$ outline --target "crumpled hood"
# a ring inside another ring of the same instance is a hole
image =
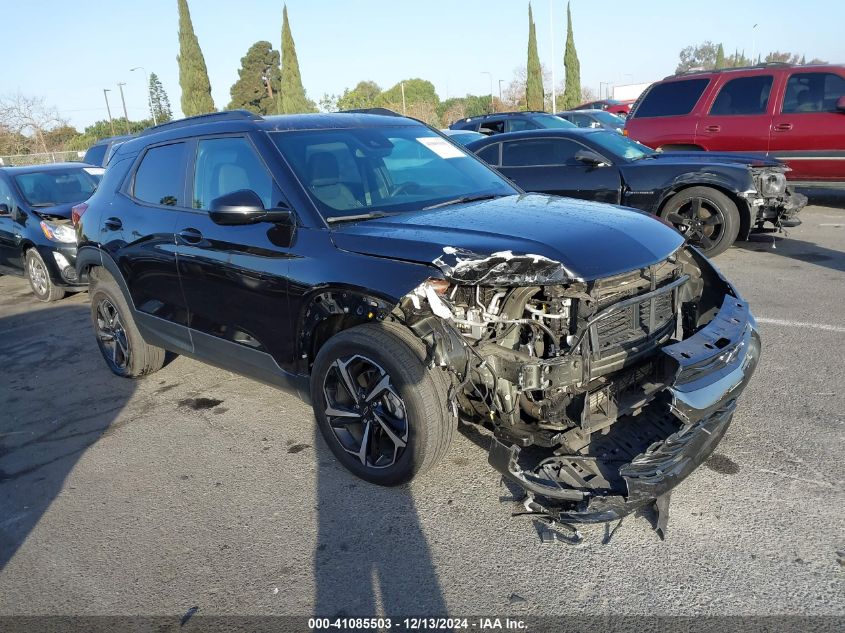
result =
[[[71,218],[72,207],[80,203],[69,203],[59,204],[48,207],[40,207],[32,210],[39,216],[54,216],[69,219]]]
[[[475,283],[491,280],[485,269],[511,276],[540,271],[543,279],[536,278],[531,281],[561,282],[570,279],[592,280],[644,267],[665,259],[683,243],[683,237],[675,230],[652,216],[627,208],[547,195],[527,194],[424,211],[401,213],[390,217],[340,225],[332,229],[332,236],[337,248],[362,254],[437,265],[448,277]],[[495,273],[496,281],[509,280]]]
[[[642,164],[655,161],[661,164],[667,164],[682,166],[686,165],[697,168],[704,164],[718,164],[737,165],[755,167],[785,167],[782,163],[762,153],[757,154],[753,153],[742,154],[698,151],[685,152],[681,151],[657,152],[653,158],[643,159]],[[635,165],[641,162],[636,160]]]

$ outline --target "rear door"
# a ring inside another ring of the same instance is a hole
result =
[[[189,321],[196,353],[216,364],[244,372],[247,365],[252,368],[251,375],[268,375],[275,370],[272,359],[282,359],[288,357],[293,344],[290,319],[287,280],[293,229],[268,223],[238,226],[220,226],[207,215],[212,200],[225,194],[244,189],[252,190],[260,197],[266,210],[287,204],[247,133],[206,137],[197,139],[189,185],[192,207],[179,213],[177,232],[179,272],[188,305]]]
[[[774,74],[756,74],[748,76],[731,78],[725,75],[714,97],[709,100],[709,108],[699,121],[696,136],[696,144],[707,150],[716,151],[767,152],[769,142],[769,135],[774,107],[773,90]]]
[[[7,212],[0,211],[0,270],[13,273],[20,274],[22,266],[20,247],[22,228],[15,220],[14,212],[17,205],[10,184],[6,181],[4,176],[0,174],[0,204],[6,204]]]
[[[845,181],[845,113],[836,109],[837,100],[845,95],[845,70],[839,68],[802,70],[796,67],[787,77],[782,100],[773,118],[769,147],[770,155],[786,162],[793,170],[787,175],[790,180],[806,180],[817,181],[834,180]]]
[[[574,158],[578,151],[589,149],[572,139],[558,138],[534,138],[503,141],[502,146],[500,171],[526,191],[559,195],[611,203],[618,203],[621,181],[619,170],[608,161],[606,166],[598,167],[583,164]]]
[[[674,80],[656,84],[649,88],[626,123],[626,128],[630,137],[656,149],[668,146],[688,146],[694,144],[698,118],[696,104],[701,101],[710,82],[710,77],[698,77],[686,79]]]
[[[138,316],[139,325],[162,338],[170,349],[190,352],[192,348],[187,328],[187,311],[176,268],[176,247],[174,231],[180,209],[186,205],[185,180],[189,142],[175,141],[148,147],[136,162],[133,173],[122,190],[103,214],[99,241],[116,262],[127,285]]]

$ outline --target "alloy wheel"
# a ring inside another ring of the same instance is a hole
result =
[[[49,281],[44,264],[38,256],[29,256],[28,276],[31,282],[36,291],[39,295],[47,295],[49,288]]]
[[[98,341],[107,359],[111,361],[117,369],[124,369],[128,366],[130,358],[130,350],[129,341],[118,311],[110,300],[104,298],[98,303],[96,313]]]
[[[666,219],[671,223],[686,237],[688,241],[706,250],[711,249],[719,240],[723,234],[726,220],[723,211],[714,203],[704,198],[697,197],[689,200],[676,210],[667,214]]]
[[[366,467],[377,469],[389,468],[395,464],[408,446],[409,428],[405,403],[393,386],[389,374],[376,362],[362,355],[355,355],[348,358],[338,358],[329,368],[323,380],[325,414],[333,434],[344,450],[357,458]]]

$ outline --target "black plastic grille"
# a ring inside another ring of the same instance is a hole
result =
[[[664,333],[674,316],[673,303],[673,289],[669,289],[664,293],[627,306],[611,313],[595,323],[596,341],[597,346],[593,351],[603,355],[618,348],[624,348],[635,345],[653,335]],[[654,312],[652,321],[652,303]]]

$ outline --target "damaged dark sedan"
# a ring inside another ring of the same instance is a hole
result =
[[[467,147],[525,190],[623,205],[647,211],[666,219],[710,258],[722,253],[737,239],[746,239],[751,231],[770,226],[778,228],[800,225],[798,213],[807,203],[807,197],[788,188],[785,174],[789,168],[776,160],[763,156],[701,152],[680,152],[660,153],[615,132],[585,129],[559,129],[555,130],[532,130],[502,134],[468,143]]]
[[[760,342],[751,311],[732,285],[671,227],[649,215],[604,204],[523,193],[471,154],[423,124],[401,117],[346,113],[262,118],[245,112],[227,112],[158,126],[118,147],[103,184],[78,217],[79,275],[91,280],[92,324],[107,365],[120,376],[141,377],[162,367],[165,351],[192,356],[297,393],[313,404],[318,425],[337,459],[358,476],[381,485],[401,484],[434,467],[447,451],[459,420],[485,427],[493,436],[488,462],[526,492],[537,510],[565,521],[605,521],[660,499],[710,455],[730,424],[738,399],[758,363]]]

